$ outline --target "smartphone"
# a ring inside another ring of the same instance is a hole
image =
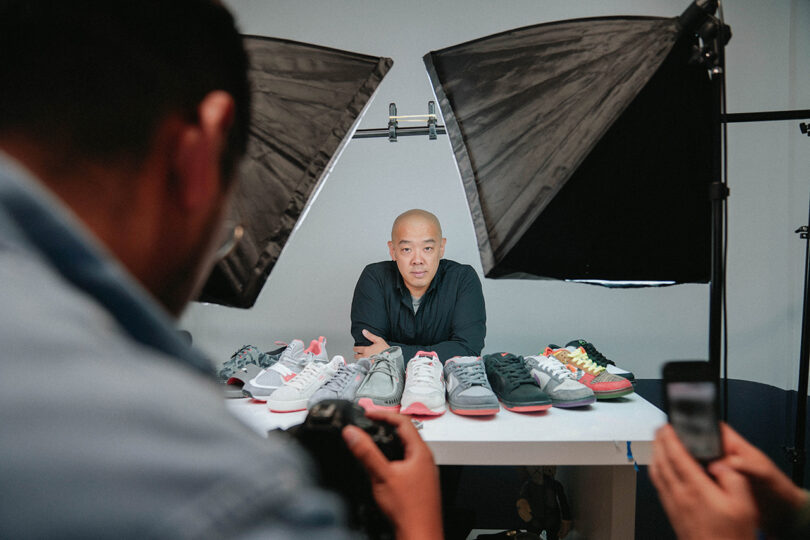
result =
[[[696,460],[704,465],[723,456],[723,450],[720,430],[719,395],[718,383],[707,361],[671,361],[663,366],[664,402],[669,422],[687,449]]]

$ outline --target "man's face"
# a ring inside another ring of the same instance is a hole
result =
[[[391,257],[396,263],[399,271],[407,287],[413,296],[420,297],[426,292],[436,273],[439,265],[439,260],[443,257],[446,239],[442,238],[438,227],[431,220],[416,216],[401,221],[393,231],[392,239],[388,244]]]

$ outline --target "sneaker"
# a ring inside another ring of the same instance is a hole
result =
[[[244,396],[261,401],[266,401],[267,397],[286,382],[292,379],[305,367],[306,363],[304,344],[301,340],[294,339],[281,354],[278,361],[268,368],[262,371],[255,377],[245,384],[242,390]]]
[[[357,403],[367,410],[386,410],[399,411],[405,376],[404,361],[400,347],[393,346],[370,358],[372,364],[368,373],[355,394]]]
[[[446,411],[445,386],[443,367],[436,352],[419,351],[407,364],[405,384],[401,400],[401,414],[436,416],[442,415]]]
[[[548,395],[544,393],[532,378],[521,357],[508,353],[497,353],[484,356],[485,367],[487,376],[492,388],[506,409],[517,412],[527,412],[547,410],[552,406],[552,402]]]
[[[575,347],[584,349],[590,359],[598,365],[605,367],[607,372],[628,379],[635,385],[635,378],[633,373],[617,366],[615,362],[607,358],[595,348],[593,344],[582,339],[578,339],[567,343],[566,347]]]
[[[449,408],[453,412],[460,415],[489,415],[496,414],[500,409],[499,402],[487,378],[484,363],[481,357],[452,357],[445,362],[444,369]]]
[[[268,408],[272,412],[289,412],[306,410],[309,398],[333,377],[345,362],[343,356],[337,355],[329,362],[310,361],[304,369],[295,377],[272,393],[267,399]]]
[[[577,368],[582,372],[574,372],[578,381],[592,389],[597,399],[610,399],[624,396],[633,392],[632,383],[627,379],[608,373],[605,368],[594,363],[583,350],[575,347],[561,348],[549,344],[544,353],[545,356],[553,356],[564,364]]]
[[[368,372],[371,364],[368,358],[361,358],[354,363],[342,365],[336,374],[322,387],[316,391],[308,401],[307,407],[310,408],[317,402],[327,399],[337,399],[353,401],[355,397],[357,390]]]
[[[233,376],[238,371],[251,364],[256,365],[263,369],[268,368],[277,361],[279,355],[273,356],[273,353],[282,351],[274,351],[270,353],[261,352],[258,348],[252,345],[244,345],[229,358],[222,366],[217,375],[219,381],[224,382]]]
[[[558,360],[552,356],[551,358],[541,355],[524,357],[524,362],[538,386],[551,398],[553,406],[563,408],[579,407],[589,405],[596,401],[596,397],[591,389],[576,380],[574,373]]]

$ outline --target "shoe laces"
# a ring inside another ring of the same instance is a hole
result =
[[[574,351],[569,351],[570,356],[577,366],[585,371],[594,375],[597,375],[606,369],[605,368],[593,362],[583,348],[579,348]]]
[[[513,388],[523,384],[535,384],[529,372],[524,366],[522,358],[513,358],[508,360],[500,358],[496,360],[496,364],[500,369],[501,372],[505,377],[507,381]]]
[[[415,383],[435,384],[438,380],[436,376],[436,369],[432,362],[437,362],[437,360],[431,357],[418,357],[411,360],[408,365],[409,369],[408,380],[412,380]]]
[[[324,389],[339,391],[345,387],[348,381],[353,375],[356,370],[353,370],[350,365],[344,364],[339,369],[335,375],[324,385]]]
[[[394,371],[394,361],[384,356],[380,356],[375,359],[371,367],[369,374],[370,375],[374,373],[381,373],[389,376],[393,378],[397,376]]]
[[[590,359],[596,363],[601,366],[605,366],[609,364],[615,365],[615,362],[607,358],[594,347],[591,343],[587,342],[580,341],[580,345],[586,352]]]
[[[301,390],[315,379],[319,375],[325,364],[315,362],[311,362],[296,376],[286,383],[286,385]]]
[[[484,364],[481,362],[471,362],[467,363],[458,363],[454,373],[459,382],[466,387],[478,385],[479,386],[485,386],[487,382],[486,374]]]
[[[538,368],[542,369],[554,377],[573,379],[575,378],[572,372],[561,362],[555,358],[551,357],[544,361],[540,360],[538,363]]]
[[[237,371],[242,369],[247,365],[253,361],[249,351],[256,349],[253,345],[244,345],[236,352],[231,356],[229,360],[224,363],[223,366],[219,372],[219,376],[222,378],[229,377]],[[259,353],[260,359],[263,353]]]

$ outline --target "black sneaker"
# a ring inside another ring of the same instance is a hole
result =
[[[624,378],[629,380],[635,385],[636,381],[633,373],[617,366],[614,361],[607,358],[595,348],[594,344],[581,339],[577,339],[567,343],[566,347],[572,347],[582,348],[593,362],[600,366],[605,367],[607,372]]]
[[[522,358],[509,353],[496,353],[484,356],[485,369],[490,385],[506,409],[517,412],[545,411],[553,405],[550,397],[542,391],[532,378],[530,372],[526,367]]]

